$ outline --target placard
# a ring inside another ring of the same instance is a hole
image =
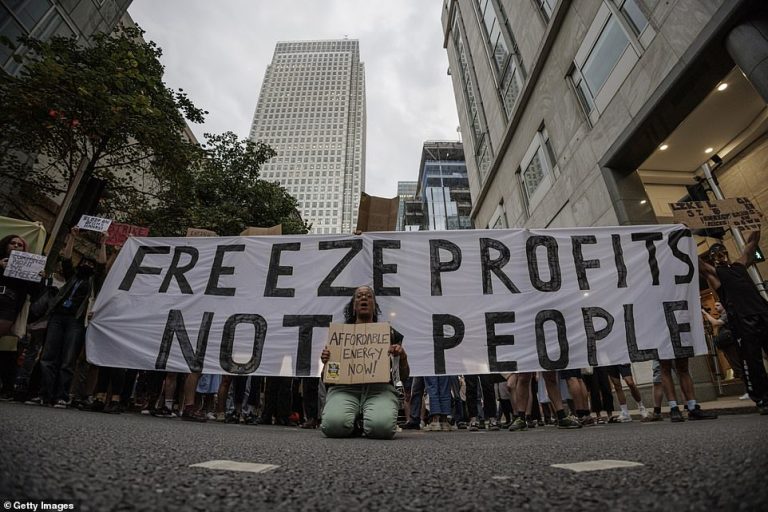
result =
[[[385,198],[369,195],[363,192],[361,196],[358,212],[358,217],[356,231],[361,232],[394,231],[396,227],[399,202],[399,197],[389,198]]]
[[[240,233],[240,236],[269,236],[282,235],[282,223],[274,226],[265,228],[261,227],[248,227]]]
[[[684,223],[692,229],[705,229],[721,227],[729,225],[738,228],[749,230],[759,230],[763,215],[749,198],[739,197],[741,198],[730,198],[719,200],[669,203],[673,213],[673,217],[676,222]]]
[[[199,228],[187,228],[186,237],[214,237],[218,236],[216,232],[210,230]]]
[[[31,253],[13,250],[10,254],[4,273],[5,276],[35,282],[40,282],[41,278],[41,272],[44,270],[47,258],[43,256]]]
[[[355,384],[384,383],[389,382],[391,375],[389,350],[391,339],[391,329],[389,323],[371,323],[351,324],[333,323],[329,325],[327,346],[330,353],[330,357],[324,368],[323,379],[326,384]]]
[[[83,215],[78,223],[77,227],[81,229],[105,233],[109,230],[112,220],[108,219],[85,215]]]
[[[122,223],[116,223],[114,222],[108,227],[106,245],[115,246],[122,246],[130,236],[135,236],[146,237],[149,233],[149,228]]]

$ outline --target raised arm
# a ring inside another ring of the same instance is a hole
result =
[[[718,277],[714,266],[708,263],[699,255],[699,269],[700,273],[704,276],[707,282],[712,290],[718,290],[721,285],[720,281]]]
[[[760,240],[761,233],[759,229],[750,233],[743,251],[739,258],[735,261],[745,266],[748,266],[754,263],[755,254]]]

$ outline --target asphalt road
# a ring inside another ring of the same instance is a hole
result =
[[[592,427],[573,431],[539,428],[523,432],[471,432],[429,433],[408,430],[391,441],[326,439],[320,432],[284,427],[193,423],[129,414],[116,416],[0,402],[0,501],[38,502],[43,499],[74,502],[78,510],[331,510],[335,511],[362,510],[554,510],[766,510],[768,502],[768,417],[754,414],[726,416],[714,421],[643,424],[638,422]],[[550,465],[601,459],[639,462],[643,466],[577,473]],[[212,459],[278,465],[270,472],[250,473],[189,467]]]

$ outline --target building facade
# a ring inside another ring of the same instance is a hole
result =
[[[714,196],[715,183],[707,184],[705,174],[712,170],[726,197],[750,196],[764,212],[768,206],[768,182],[763,174],[768,153],[768,20],[765,3],[752,0],[445,0],[441,20],[463,137],[473,203],[472,218],[476,227],[557,227],[671,223],[670,202]],[[726,230],[723,241],[736,253],[739,235]],[[702,253],[715,239],[697,236]],[[759,271],[765,276],[768,269],[762,262]]]
[[[14,45],[18,36],[30,36],[43,40],[56,36],[75,36],[86,41],[93,33],[108,33],[112,31],[126,12],[132,0],[13,0],[0,0],[0,35],[7,37]],[[0,45],[0,67],[8,73],[13,74],[19,70],[19,64],[11,58],[12,50],[4,45]]]
[[[312,223],[312,233],[351,233],[356,226],[360,193],[364,191],[366,122],[364,65],[360,60],[358,40],[339,40],[279,42],[266,72],[253,120],[250,136],[252,140],[265,142],[276,150],[277,156],[262,167],[262,178],[282,184],[298,200],[302,217]]]
[[[396,231],[408,231],[407,227],[408,225],[406,217],[406,203],[410,201],[414,201],[416,197],[417,183],[416,181],[398,181],[397,192],[399,201],[398,206],[398,211],[396,227]]]
[[[424,211],[422,229],[432,231],[469,229],[473,226],[470,219],[471,203],[469,185],[462,143],[451,141],[427,141],[423,146],[417,185],[416,197],[422,203]]]

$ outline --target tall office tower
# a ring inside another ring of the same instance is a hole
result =
[[[277,156],[262,168],[262,178],[278,182],[298,200],[302,217],[313,224],[311,233],[350,233],[356,228],[358,205],[365,179],[365,125],[364,63],[360,62],[358,40],[338,40],[278,42],[272,60],[266,71],[250,134],[252,140],[265,142],[276,150]]]

